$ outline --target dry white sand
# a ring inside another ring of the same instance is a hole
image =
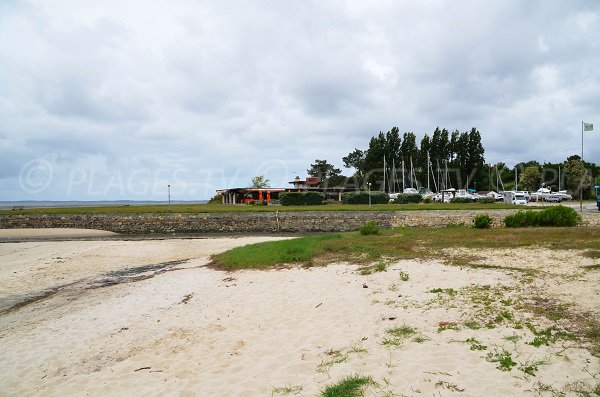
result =
[[[114,236],[119,235],[116,233],[102,230],[88,229],[58,228],[31,228],[27,229],[0,229],[0,238],[41,238],[45,237],[62,238],[91,237],[101,237]]]
[[[360,276],[356,266],[337,265],[321,268],[226,273],[205,268],[209,254],[266,238],[92,242],[88,241],[0,244],[0,281],[4,297],[35,291],[68,281],[73,283],[47,298],[0,316],[0,395],[225,396],[317,395],[325,386],[354,373],[372,377],[378,384],[367,389],[367,396],[516,396],[575,395],[600,383],[600,362],[576,341],[561,340],[538,347],[527,344],[535,338],[529,328],[517,326],[531,321],[539,330],[555,324],[518,307],[543,293],[545,297],[568,303],[574,301],[598,314],[597,295],[598,271],[586,271],[577,264],[598,264],[598,260],[584,259],[571,252],[580,262],[574,265],[543,251],[485,252],[487,258],[503,257],[498,266],[529,267],[528,254],[545,257],[547,272],[532,282],[522,271],[461,268],[436,262],[402,261],[391,264],[386,271]],[[102,273],[127,267],[193,258],[148,278],[91,289]],[[405,339],[392,337],[386,330],[406,325],[417,331]],[[495,360],[506,352],[516,364],[503,372]],[[569,291],[570,286],[553,290],[556,279],[576,283],[577,291]],[[489,324],[494,328],[469,329],[468,323]],[[503,311],[513,317],[494,319]],[[403,282],[401,272],[410,277]],[[441,293],[429,292],[440,287]]]

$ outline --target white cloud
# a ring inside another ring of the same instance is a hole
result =
[[[481,131],[488,161],[559,161],[578,151],[577,128],[582,119],[593,123],[600,107],[599,5],[594,0],[559,3],[507,1],[489,2],[406,1],[264,2],[117,1],[33,0],[0,4],[0,199],[71,199],[164,198],[163,186],[171,181],[179,198],[198,199],[212,196],[212,189],[230,185],[245,185],[255,173],[265,172],[277,185],[304,171],[318,157],[342,166],[341,158],[356,147],[365,148],[371,136],[397,125],[401,131],[414,131],[419,137],[439,126],[463,131],[475,126]],[[54,181],[45,191],[31,195],[19,183],[20,169],[34,159],[52,159]],[[598,146],[590,143],[586,158],[600,163]],[[68,183],[85,172],[87,180],[70,188]]]

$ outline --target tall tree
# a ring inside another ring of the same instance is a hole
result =
[[[350,153],[345,157],[342,158],[345,168],[355,168],[357,174],[361,179],[365,172],[365,152],[356,148],[354,151]]]
[[[342,171],[331,164],[328,163],[327,160],[322,160],[316,159],[314,164],[311,164],[310,168],[306,170],[309,176],[314,177],[319,177],[321,182],[325,182],[327,179],[338,176],[340,175]]]
[[[523,188],[528,191],[533,192],[537,190],[541,184],[541,173],[539,167],[535,165],[532,165],[525,167],[520,179],[520,183]]]
[[[472,128],[468,135],[468,139],[467,158],[465,164],[465,170],[467,178],[466,182],[467,186],[477,186],[477,182],[482,187],[482,170],[485,162],[483,146],[481,142],[481,137],[479,131],[474,128]]]
[[[372,137],[369,143],[369,146],[366,152],[364,165],[366,171],[364,183],[371,183],[371,190],[383,190],[383,166],[386,144],[385,135],[382,131],[376,137]]]
[[[266,188],[270,187],[270,180],[268,179],[263,175],[258,175],[260,176],[256,176],[251,179],[250,186],[254,188]]]
[[[426,134],[425,134],[420,143],[418,154],[419,152],[418,158],[416,164],[418,171],[419,169],[418,176],[424,186],[427,186],[427,178],[429,165],[427,161],[428,161],[428,154],[430,158],[431,141],[430,137]],[[431,180],[432,175],[430,175]]]
[[[416,158],[418,151],[416,143],[416,137],[414,133],[410,132],[405,132],[403,135],[402,142],[400,148],[401,153],[405,160],[405,161],[409,161],[411,156]]]
[[[589,188],[591,182],[591,178],[584,164],[581,160],[577,159],[573,159],[566,162],[564,166],[565,174],[565,181],[567,189],[574,193],[578,192],[582,188],[584,189]]]
[[[397,191],[398,170],[401,163],[401,148],[402,140],[400,137],[398,127],[394,127],[386,133],[385,140],[385,149],[386,179],[385,183],[386,187],[386,191]]]
[[[416,137],[414,133],[410,132],[404,132],[402,142],[400,149],[401,155],[401,160],[404,164],[404,167],[406,186],[416,188],[417,186],[416,182],[412,178],[413,176],[411,166],[411,161],[412,159],[414,169],[414,162],[418,160],[418,149],[416,143]]]

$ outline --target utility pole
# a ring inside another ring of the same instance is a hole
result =
[[[168,207],[170,213],[171,210],[171,199],[170,188],[170,184],[168,184]]]
[[[582,125],[581,146],[582,147],[581,154],[581,161],[583,166],[585,167],[584,164],[584,156],[583,158],[584,152],[584,123],[582,120]],[[580,211],[582,214],[583,210],[583,204],[582,206],[583,198],[583,174],[580,179]]]

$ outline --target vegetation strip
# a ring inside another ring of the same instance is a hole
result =
[[[248,245],[212,256],[212,266],[224,270],[255,269],[265,269],[292,263],[301,264],[307,266],[322,265],[334,262],[362,263],[384,259],[423,259],[434,258],[452,262],[441,249],[462,247],[478,249],[489,248],[508,248],[542,246],[552,249],[581,249],[596,250],[598,245],[597,229],[584,227],[578,228],[538,228],[516,229],[477,229],[464,226],[454,226],[441,228],[407,228],[381,229],[379,234],[362,235],[358,232],[340,233],[302,237],[294,239]],[[471,266],[470,260],[454,263],[463,266]],[[384,270],[382,264],[381,268],[372,268],[371,272]],[[473,264],[474,267],[487,267],[482,265]]]

